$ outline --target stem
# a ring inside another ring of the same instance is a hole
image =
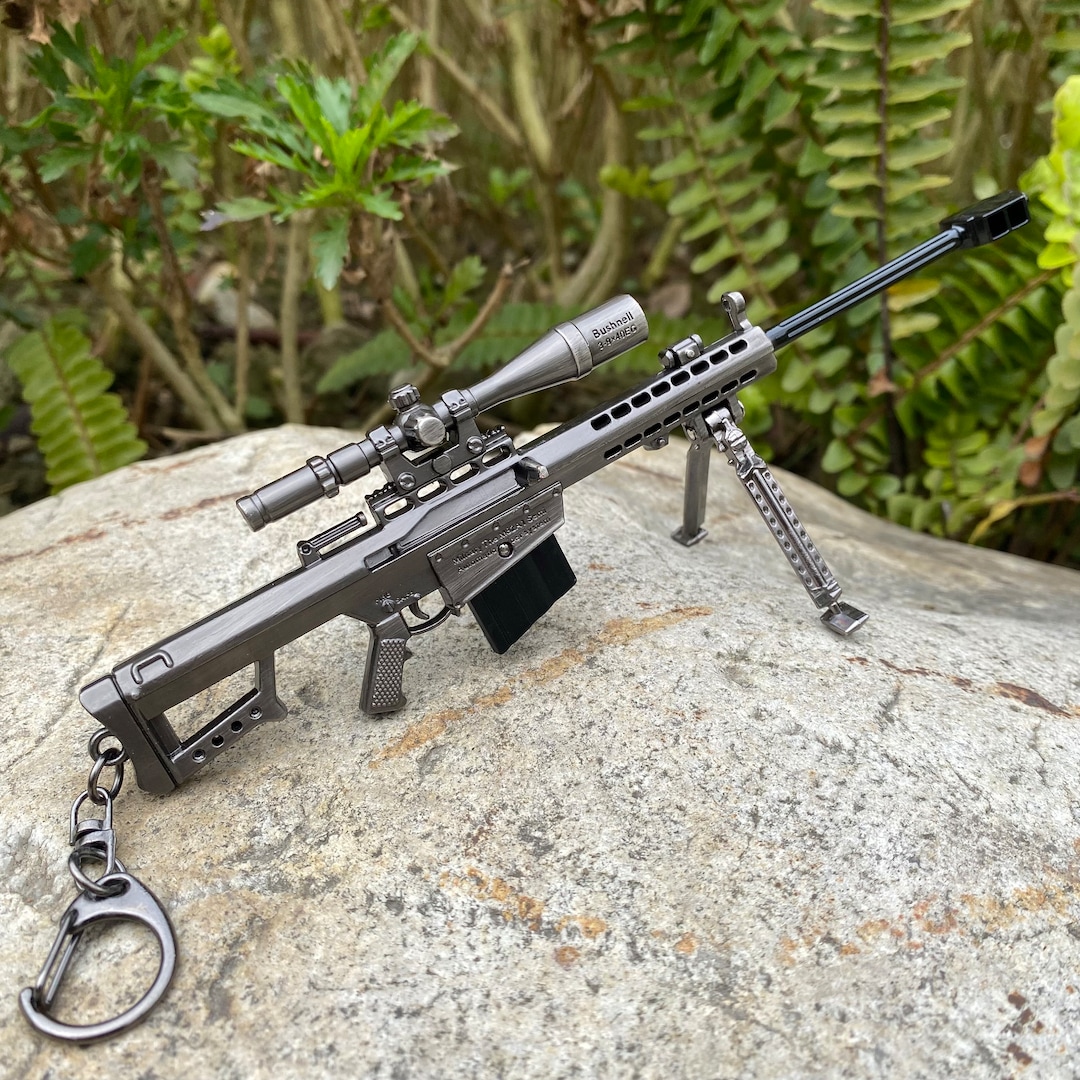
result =
[[[27,256],[34,254],[31,248],[24,244],[14,250],[16,255],[24,274],[42,307],[47,310],[51,307],[50,299]],[[34,324],[22,326],[23,329],[30,329]]]
[[[533,48],[522,7],[516,7],[507,12],[503,19],[510,55],[510,91],[530,154],[539,170],[548,177],[554,170],[554,151],[551,133],[541,107],[536,76]]]
[[[221,426],[230,433],[241,433],[244,429],[243,420],[210,377],[202,358],[199,343],[192,329],[191,300],[167,224],[156,179],[144,172],[141,187],[151,212],[164,263],[163,286],[159,302],[171,321],[180,355],[202,394],[220,418]]]
[[[513,280],[515,268],[510,264],[504,264],[494,286],[485,301],[468,327],[455,339],[440,350],[446,357],[443,367],[449,366],[453,361],[478,335],[484,326],[500,307]]]
[[[438,273],[445,277],[449,275],[450,268],[442,254],[425,229],[421,227],[412,212],[410,203],[408,199],[403,199],[400,207],[403,214],[403,219],[411,237],[417,241],[422,247]]]
[[[528,153],[533,165],[533,183],[549,258],[549,274],[553,293],[557,298],[564,293],[559,199],[556,190],[556,172],[553,139],[541,106],[533,49],[523,8],[518,7],[507,11],[502,20],[508,47],[509,88]]]
[[[217,7],[217,13],[229,36],[236,54],[244,79],[249,80],[254,76],[255,70],[246,38],[246,29],[243,17],[243,4],[241,0],[241,11],[233,11],[231,4],[226,0],[219,0]]]
[[[8,33],[4,44],[6,67],[4,75],[4,94],[6,115],[10,118],[16,117],[23,83],[23,52],[21,41],[15,33]]]
[[[41,204],[55,221],[59,210],[53,192],[42,180],[35,161],[30,151],[25,151],[20,154],[20,158],[26,169],[32,190]],[[56,221],[58,227],[66,242],[70,245],[74,238],[69,226]]]
[[[563,289],[562,240],[559,222],[559,210],[557,196],[548,178],[533,170],[532,185],[540,214],[545,246],[547,251],[547,262],[551,291],[557,296]]]
[[[317,0],[322,22],[335,39],[335,45],[339,44],[344,49],[346,70],[350,80],[355,85],[361,85],[366,82],[366,69],[356,41],[356,34],[349,28],[339,3],[334,0]]]
[[[316,293],[319,304],[323,327],[341,326],[345,321],[340,290],[340,282],[336,283],[332,289],[326,289],[321,282],[316,281]]]
[[[199,443],[213,442],[220,438],[220,432],[179,429],[166,426],[147,427],[147,434],[159,436],[178,444],[190,446]]]
[[[381,309],[384,316],[404,340],[412,352],[435,372],[445,370],[478,335],[503,302],[513,280],[515,267],[505,263],[492,289],[469,326],[454,340],[440,347],[433,347],[418,339],[392,300],[388,298],[382,302]]]
[[[288,222],[285,266],[279,317],[282,341],[280,354],[283,373],[284,397],[284,410],[287,423],[304,423],[303,396],[300,375],[298,341],[300,296],[305,280],[305,252],[308,230],[307,223],[295,214]]]
[[[411,259],[399,235],[395,229],[392,237],[395,271],[395,279],[408,295],[419,312],[423,311],[424,306],[419,282]]]
[[[249,329],[249,308],[251,293],[251,255],[248,229],[241,225],[239,229],[237,256],[237,311],[234,380],[234,400],[237,413],[243,418],[246,408],[250,367],[251,345]]]
[[[116,313],[129,336],[158,369],[201,428],[218,434],[222,433],[223,427],[217,415],[198,387],[173,354],[138,312],[127,296],[109,282],[104,272],[98,270],[88,278],[94,291],[109,308]]]
[[[96,32],[101,50],[106,56],[115,55],[117,43],[113,39],[113,35],[104,11],[94,4],[90,9],[89,13]]]
[[[279,231],[272,222],[270,216],[266,215],[262,222],[264,233],[264,255],[254,280],[261,285],[273,269],[277,260],[278,235]]]
[[[1035,97],[1042,99],[1041,91],[1046,72],[1047,54],[1040,44],[1043,36],[1032,26],[1032,42],[1026,57],[1027,64],[1024,85],[1015,108],[1011,133],[1011,141],[1005,179],[1006,186],[1015,186],[1028,160],[1028,137],[1034,126],[1035,109],[1038,102]],[[1024,19],[1025,25],[1029,25],[1027,13],[1018,1],[1014,5]]]
[[[880,87],[879,98],[878,217],[876,226],[878,265],[884,265],[888,260],[886,221],[888,210],[888,107],[891,0],[881,0],[879,36],[879,69]],[[896,415],[894,399],[889,395],[885,400],[885,419],[890,458],[890,472],[901,478],[907,473],[907,452],[902,430]],[[892,384],[893,362],[890,314],[888,306],[888,290],[883,290],[879,298],[882,342],[883,373],[887,381]]]
[[[624,194],[605,186],[602,196],[601,220],[589,250],[573,275],[556,294],[557,302],[563,305],[589,307],[595,306],[613,292],[621,276],[627,245],[627,200]],[[601,78],[606,91],[606,106],[603,124],[605,151],[604,156],[605,164],[624,164],[626,157],[626,134],[621,112],[613,89],[607,79]]]
[[[981,319],[970,327],[938,356],[936,360],[924,366],[914,375],[910,386],[905,392],[905,396],[917,390],[923,381],[963,350],[985,332],[1008,311],[1020,305],[1027,297],[1058,275],[1060,271],[1056,269],[1043,271],[1025,284],[1008,298],[1007,301],[988,311]]]
[[[418,73],[417,86],[417,97],[425,105],[435,110],[439,110],[439,100],[436,79],[436,64],[432,56],[418,55],[416,60]],[[440,28],[441,0],[422,0],[423,22],[426,32],[426,41],[429,48],[436,47]]]
[[[485,125],[515,148],[521,150],[525,148],[525,141],[519,130],[494,100],[482,90],[479,86],[452,57],[438,46],[430,42],[426,42],[431,58],[459,87],[472,101]],[[426,39],[423,31],[395,4],[391,3],[386,9],[394,22],[403,28]]]
[[[295,59],[304,56],[304,47],[303,40],[296,17],[292,0],[272,0],[271,7],[271,20],[278,32],[282,55],[289,59]]]
[[[140,356],[137,374],[137,381],[130,413],[132,422],[141,437],[146,423],[146,414],[151,385],[150,376],[152,368],[152,364],[148,354],[144,351]]]
[[[594,73],[592,68],[588,67],[581,74],[565,98],[563,103],[555,114],[556,124],[569,119],[592,84]]]
[[[415,355],[432,368],[441,368],[440,359],[436,351],[418,339],[391,298],[386,298],[381,303],[381,310],[384,317],[395,329]]]
[[[680,234],[686,223],[685,217],[673,217],[668,219],[660,238],[655,247],[641,276],[641,282],[643,290],[651,290],[663,276],[679,239]]]
[[[958,90],[951,122],[951,132],[953,147],[948,159],[948,171],[952,178],[952,189],[962,203],[973,188],[973,178],[980,166],[980,151],[985,162],[988,146],[992,154],[994,134],[986,118],[991,114],[986,93],[986,56],[984,46],[983,9],[981,4],[973,4],[968,13],[972,45],[962,54],[965,67],[963,86]]]

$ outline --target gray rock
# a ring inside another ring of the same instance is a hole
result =
[[[348,439],[342,431],[286,428],[131,467],[0,520],[0,692],[6,735],[0,755],[0,936],[2,1073],[9,1077],[140,1076],[602,1077],[951,1076],[1074,1076],[1080,1048],[1080,627],[1080,575],[919,536],[874,520],[790,476],[783,483],[851,599],[873,619],[850,641],[828,635],[725,464],[714,460],[707,542],[686,550],[667,539],[681,513],[680,451],[635,454],[567,492],[562,542],[580,583],[506,656],[493,656],[467,617],[418,639],[406,673],[407,708],[375,722],[356,713],[366,631],[340,619],[281,652],[277,680],[291,717],[258,729],[171,796],[147,797],[130,780],[115,809],[121,859],[167,903],[178,933],[182,961],[170,993],[143,1027],[89,1051],[44,1043],[22,1023],[15,991],[33,980],[69,896],[65,815],[89,764],[84,744],[94,725],[75,700],[79,686],[123,658],[291,568],[293,543],[358,509],[358,491],[252,535],[233,510],[232,499]],[[121,926],[82,945],[61,1012],[70,1019],[98,1019],[134,999],[150,979],[156,949],[136,931]]]

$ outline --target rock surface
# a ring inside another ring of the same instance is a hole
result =
[[[84,744],[94,725],[77,703],[77,688],[129,655],[292,568],[292,544],[361,507],[357,491],[253,535],[239,522],[232,499],[349,439],[343,431],[286,428],[131,467],[0,520],[0,700],[6,737],[0,755],[1,1074],[11,1077],[480,1077],[930,1077],[1075,1076],[1080,1044],[1080,575],[918,536],[869,518],[805,483],[785,476],[786,490],[853,601],[873,616],[853,640],[828,635],[726,465],[714,458],[706,543],[684,550],[667,539],[681,513],[681,452],[637,453],[568,491],[561,542],[580,582],[509,654],[494,657],[468,616],[419,639],[405,673],[408,707],[376,722],[356,713],[367,632],[339,619],[279,653],[278,686],[291,717],[253,732],[172,795],[146,796],[130,778],[115,808],[120,857],[169,907],[182,956],[172,990],[144,1026],[88,1051],[44,1042],[22,1023],[15,992],[33,980],[70,897],[66,814],[89,766]],[[60,1012],[71,1020],[98,1019],[138,996],[156,964],[153,942],[121,926],[83,944]]]

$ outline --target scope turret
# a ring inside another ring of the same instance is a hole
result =
[[[581,378],[599,364],[612,359],[647,339],[649,326],[641,307],[632,296],[620,295],[574,319],[559,324],[500,369],[460,395],[470,402],[470,411],[473,416],[519,396]],[[237,500],[236,506],[253,532],[323,497],[335,497],[341,486],[360,478],[382,463],[382,454],[370,437],[344,446],[323,457],[311,457],[304,466]],[[382,437],[392,439],[400,450],[416,449],[416,445],[432,447],[437,420],[452,421],[452,412],[443,402],[425,411],[432,415],[414,416],[418,395],[411,385],[392,390],[388,401],[398,411],[397,423],[377,431]],[[426,420],[426,430],[417,426]]]

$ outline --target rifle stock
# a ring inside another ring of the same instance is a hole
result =
[[[258,530],[380,467],[388,484],[366,498],[373,525],[360,513],[297,546],[301,567],[125,661],[81,690],[83,706],[123,743],[145,791],[165,792],[175,788],[258,724],[287,714],[274,685],[274,654],[279,648],[340,614],[366,623],[371,634],[360,707],[373,716],[403,707],[402,675],[410,638],[470,606],[491,647],[501,654],[576,583],[554,534],[563,523],[562,495],[566,488],[639,447],[658,449],[678,427],[690,437],[683,525],[673,536],[686,545],[702,539],[709,447],[722,449],[831,630],[847,635],[865,621],[866,615],[842,601],[838,585],[769,471],[737,426],[742,414],[737,391],[776,370],[776,349],[954,249],[994,240],[1027,222],[1026,198],[1011,191],[944,221],[941,234],[768,331],[749,323],[741,295],[731,292],[722,298],[731,332],[706,347],[694,334],[660,352],[661,370],[638,386],[518,449],[500,428],[483,434],[475,424],[478,413],[517,395],[582,377],[598,364],[646,339],[649,327],[634,298],[622,296],[554,329],[509,364],[468,391],[449,391],[434,406],[422,405],[413,386],[391,392],[396,420],[237,501],[248,526]],[[168,720],[167,711],[250,665],[255,667],[254,687],[189,737],[181,740]],[[418,606],[422,598],[438,592],[444,609],[430,619]],[[406,610],[422,622],[407,622]]]

